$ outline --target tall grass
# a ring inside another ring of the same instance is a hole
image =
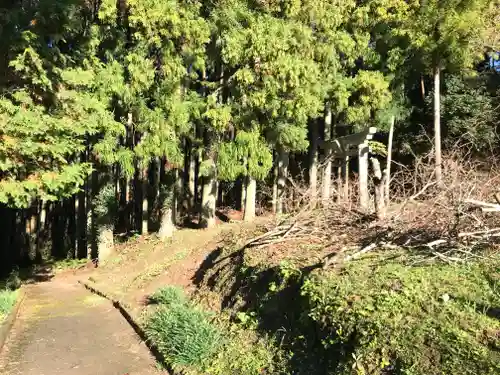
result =
[[[227,320],[221,319],[212,319],[212,314],[201,309],[189,300],[181,289],[176,287],[167,287],[161,289],[151,297],[151,301],[159,305],[150,317],[145,328],[150,340],[154,343],[169,365],[187,375],[233,375],[252,375],[268,373],[277,373],[276,355],[279,351],[274,342],[258,336],[255,331],[239,327]]]
[[[147,334],[167,361],[174,367],[180,367],[189,366],[198,367],[212,355],[216,352],[221,343],[221,332],[211,321],[207,313],[188,303],[183,297],[182,292],[174,288],[165,288],[153,296],[161,305],[150,318],[146,326]]]
[[[4,320],[8,313],[10,312],[16,301],[18,293],[16,291],[6,290],[0,290],[0,323]]]

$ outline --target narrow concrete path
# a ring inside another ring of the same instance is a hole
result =
[[[143,375],[156,374],[155,362],[148,350],[118,311],[106,300],[90,293],[77,283],[76,279],[57,279],[32,285],[26,287],[26,296],[5,346],[0,354],[0,375]]]

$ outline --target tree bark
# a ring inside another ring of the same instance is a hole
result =
[[[343,167],[342,165],[344,179],[343,194],[343,199],[345,203],[349,202],[350,198],[349,193],[349,167],[350,157],[346,156],[343,162]]]
[[[277,213],[278,199],[278,174],[279,176],[278,170],[279,168],[277,160],[273,168],[273,181],[272,202],[272,213],[275,214]]]
[[[278,169],[277,190],[278,188],[277,195],[277,206],[276,213],[279,215],[283,214],[284,210],[284,203],[285,193],[286,181],[288,174],[289,156],[287,152],[281,148],[278,154]]]
[[[421,90],[422,100],[425,101],[426,93],[424,77],[422,74],[420,81]]]
[[[336,184],[337,194],[337,203],[341,203],[342,199],[342,166],[340,163],[337,167],[337,180]],[[342,159],[338,159],[339,161],[343,163],[344,162],[340,160]]]
[[[241,180],[241,190],[240,209],[243,213],[244,212],[246,207],[247,191],[248,186],[247,185],[247,179],[246,177],[242,177]]]
[[[214,227],[216,223],[215,217],[217,190],[217,184],[215,172],[215,168],[213,160],[210,160],[211,164],[211,170],[208,176],[203,176],[204,183],[203,187],[202,202],[201,223],[203,227],[208,228]]]
[[[181,226],[181,217],[183,197],[183,183],[182,172],[177,168],[174,173],[175,173],[174,180],[174,192],[173,205],[172,207],[173,211],[174,223]]]
[[[98,259],[99,263],[101,263],[108,259],[112,252],[114,247],[114,240],[113,229],[111,225],[102,225],[97,229],[98,235],[97,239],[98,243]]]
[[[383,219],[386,213],[385,209],[384,184],[384,178],[381,170],[380,163],[378,159],[372,156],[371,160],[372,166],[374,173],[375,195],[375,208],[378,219]]]
[[[368,180],[368,156],[369,148],[367,143],[362,143],[359,147],[358,165],[359,165],[358,171],[359,175],[359,202],[361,210],[368,210],[369,206]]]
[[[149,219],[149,211],[148,192],[149,188],[148,173],[148,167],[144,166],[142,173],[141,179],[142,185],[142,213],[141,218],[142,216],[141,234],[146,235],[148,234],[149,227],[148,223]]]
[[[175,212],[174,208],[175,202],[175,198],[174,194],[167,196],[162,204],[160,224],[160,227],[158,232],[158,236],[161,241],[165,241],[167,239],[172,237],[175,230]]]
[[[188,198],[190,214],[192,214],[195,206],[196,198],[196,183],[195,185],[196,178],[196,174],[195,170],[196,164],[196,158],[197,154],[195,149],[191,145],[190,149],[188,153],[189,157],[188,166],[188,186],[189,196]]]
[[[246,196],[244,216],[244,221],[251,221],[255,218],[256,208],[256,181],[253,177],[248,177],[247,180]]]
[[[311,199],[316,202],[317,196],[317,190],[318,168],[318,140],[319,136],[318,125],[317,121],[314,121],[311,125],[311,139],[310,146],[309,177],[309,182],[311,195]]]
[[[167,239],[172,237],[175,230],[175,226],[174,221],[175,220],[174,213],[171,204],[170,207],[165,207],[162,212],[160,227],[158,234],[158,236],[161,241],[165,241]]]
[[[331,185],[331,179],[332,163],[331,159],[332,151],[330,150],[326,150],[324,156],[324,165],[322,183],[322,198],[323,204],[327,204],[330,199]],[[332,134],[332,113],[331,109],[329,105],[327,105],[324,121],[324,140],[327,141],[331,140]]]
[[[435,159],[435,174],[438,185],[442,185],[442,165],[441,142],[441,128],[440,105],[440,69],[437,65],[434,70],[434,137]]]
[[[35,259],[37,262],[41,262],[43,257],[42,255],[42,251],[46,236],[45,234],[46,208],[46,203],[43,201],[37,201],[37,214],[36,237],[36,250]]]
[[[88,206],[89,210],[88,218],[89,226],[91,231],[90,233],[91,239],[90,246],[88,249],[87,255],[89,259],[94,259],[98,258],[99,236],[97,218],[98,220],[97,214],[95,210],[95,199],[99,190],[99,186],[98,173],[95,169],[90,176],[91,184],[89,194]]]
[[[392,157],[393,139],[395,122],[395,118],[396,117],[392,116],[390,125],[388,143],[387,160],[387,164],[385,172],[385,199],[387,207],[390,203],[390,187],[391,171]]]
[[[241,212],[244,212],[246,207],[247,190],[248,186],[248,181],[249,181],[247,176],[243,176],[239,179],[241,180],[241,191],[240,204],[240,208]],[[243,165],[247,168],[248,168],[248,163],[246,156],[243,161]]]

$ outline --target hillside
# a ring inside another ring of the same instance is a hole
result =
[[[377,240],[378,246],[371,246],[387,229],[360,220],[359,214],[351,213],[351,222],[346,222],[345,214],[332,219],[334,210],[318,210],[279,221],[261,218],[253,224],[239,223],[223,224],[214,229],[202,231],[179,230],[170,242],[163,244],[152,238],[132,239],[118,247],[113,257],[88,276],[94,285],[116,295],[138,314],[152,339],[164,353],[168,366],[189,373],[232,374],[439,374],[497,374],[500,369],[500,259],[495,245],[469,256],[451,248],[423,251],[424,247],[396,246],[397,237],[390,243]],[[327,217],[329,231],[323,232],[317,224]]]

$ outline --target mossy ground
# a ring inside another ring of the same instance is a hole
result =
[[[333,250],[311,240],[259,249],[244,248],[249,239],[262,233],[263,227],[234,225],[229,230],[203,233],[198,245],[193,237],[185,241],[187,231],[160,249],[156,242],[153,253],[147,239],[138,247],[135,241],[117,257],[127,257],[126,269],[119,266],[122,262],[111,263],[94,276],[100,282],[121,278],[128,281],[121,290],[124,295],[139,293],[146,297],[166,285],[176,285],[184,290],[182,305],[189,307],[175,318],[181,320],[189,316],[203,320],[222,338],[217,347],[205,357],[190,364],[178,363],[186,373],[239,374],[400,374],[411,375],[444,374],[499,374],[500,330],[500,258],[494,249],[466,262],[460,263],[433,259],[425,254],[393,249],[378,251],[336,267],[323,269],[323,258]],[[156,340],[172,340],[173,331],[164,331],[164,337],[155,336]],[[150,317],[157,307],[144,305],[145,316]],[[210,313],[191,314],[192,309]],[[161,267],[161,274],[150,271]],[[133,264],[134,272],[125,272]]]

